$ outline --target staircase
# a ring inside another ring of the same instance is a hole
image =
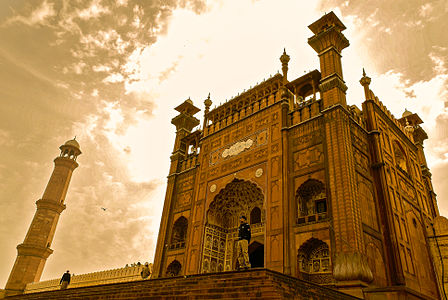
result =
[[[273,271],[265,269],[251,269],[253,270],[227,272],[155,279],[75,288],[64,290],[41,292],[17,296],[7,297],[8,300],[17,299],[176,299],[253,299],[304,299],[308,300],[349,299],[360,299],[349,295]]]

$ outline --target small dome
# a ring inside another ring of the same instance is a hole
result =
[[[189,98],[184,102],[190,103],[188,104],[193,104],[192,100]]]
[[[66,144],[63,145],[68,146],[72,146],[77,148],[80,149],[80,146],[78,142],[74,139],[70,140],[64,143]]]
[[[402,115],[403,118],[407,117],[413,114],[413,113],[409,111],[406,109],[405,109],[404,113]]]

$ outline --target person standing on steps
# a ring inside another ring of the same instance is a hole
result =
[[[243,215],[240,219],[240,225],[238,229],[237,255],[239,264],[238,270],[244,269],[246,270],[251,267],[248,254],[248,247],[251,237],[251,233],[250,226],[247,222],[247,218]]]
[[[64,273],[60,281],[61,288],[59,289],[63,290],[67,289],[69,282],[70,284],[71,274],[70,275],[69,270],[67,270],[66,273]]]
[[[140,274],[141,274],[142,279],[146,279],[147,278],[151,275],[151,271],[150,271],[148,262],[146,262]]]

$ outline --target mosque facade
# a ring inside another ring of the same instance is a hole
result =
[[[280,58],[283,71],[212,110],[210,95],[205,101],[204,121],[201,129],[193,130],[201,123],[194,115],[200,111],[189,98],[176,108],[179,113],[171,122],[177,128],[154,264],[154,277],[161,277],[230,271],[237,268],[236,247],[238,220],[241,215],[246,215],[252,228],[252,238],[249,248],[252,267],[263,267],[361,297],[380,295],[410,295],[431,299],[440,298],[438,280],[434,266],[440,264],[431,254],[434,223],[439,213],[423,148],[427,135],[420,125],[422,121],[417,114],[406,111],[401,118],[395,118],[369,87],[371,80],[364,71],[360,83],[364,89],[364,101],[361,108],[346,103],[347,87],[343,79],[341,51],[350,45],[343,33],[344,25],[332,11],[309,26],[313,34],[307,42],[316,51],[321,67],[293,80],[287,78],[289,57],[285,51]]]

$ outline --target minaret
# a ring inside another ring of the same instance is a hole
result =
[[[153,278],[163,277],[163,272],[165,259],[165,255],[167,248],[167,237],[169,230],[170,214],[175,191],[175,185],[180,165],[185,158],[187,151],[187,145],[181,140],[191,132],[193,128],[200,124],[200,120],[193,116],[201,110],[199,108],[195,107],[191,99],[188,99],[174,109],[180,113],[172,119],[171,123],[176,126],[176,134],[173,152],[170,158],[171,160],[164,205],[162,215],[154,260],[153,273]]]
[[[46,260],[54,252],[50,247],[53,239],[60,214],[66,207],[64,203],[73,170],[78,167],[77,158],[81,153],[80,147],[77,141],[73,139],[60,146],[61,154],[54,160],[55,166],[42,198],[36,201],[37,209],[23,243],[17,246],[18,254],[5,288],[7,296],[23,293],[27,283],[39,281],[41,277]]]

